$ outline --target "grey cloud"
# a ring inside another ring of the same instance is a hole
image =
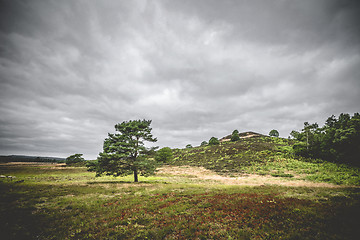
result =
[[[87,158],[95,158],[107,133],[114,131],[114,124],[126,120],[143,118],[152,119],[154,132],[161,146],[182,147],[189,143],[197,145],[213,136],[222,137],[235,129],[257,131],[265,134],[276,127],[285,138],[291,130],[301,128],[304,121],[320,122],[332,114],[359,111],[359,49],[359,4],[355,1],[227,1],[74,1],[19,1],[1,1],[0,45],[0,153],[20,153],[53,154],[65,156],[78,152],[84,153]]]

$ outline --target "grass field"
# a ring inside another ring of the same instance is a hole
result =
[[[337,184],[325,179],[308,179],[313,173],[302,172],[301,179],[285,176],[273,176],[267,173],[280,172],[273,164],[257,170],[255,165],[249,164],[243,177],[220,174],[203,168],[191,166],[163,166],[157,175],[148,178],[140,177],[140,183],[132,183],[132,176],[124,177],[104,177],[96,178],[94,173],[87,172],[85,168],[74,168],[53,164],[0,164],[0,174],[17,178],[1,178],[0,183],[0,225],[1,239],[357,239],[360,234],[358,226],[360,219],[360,192],[358,186],[354,186],[353,181]],[[262,175],[254,174],[261,170],[266,172]],[[298,167],[293,167],[292,174],[296,173]],[[289,182],[304,183],[293,186]]]

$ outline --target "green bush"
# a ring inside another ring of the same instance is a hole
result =
[[[156,152],[155,159],[156,161],[166,163],[166,162],[170,162],[173,158],[173,154],[171,149],[169,147],[166,147],[162,148]]]
[[[269,136],[275,137],[279,137],[279,132],[276,130],[274,129],[269,132]]]
[[[307,148],[306,143],[300,142],[295,144],[294,143],[293,148],[294,154],[297,155],[306,157],[308,156],[308,152]]]
[[[217,138],[213,137],[209,140],[209,145],[216,145],[220,144],[219,140]]]
[[[231,141],[234,142],[238,141],[239,139],[240,141],[240,138],[238,130],[234,130],[232,133],[231,137]]]
[[[72,155],[66,158],[66,165],[72,165],[80,163],[85,161],[85,159],[81,156],[84,154],[76,154]]]

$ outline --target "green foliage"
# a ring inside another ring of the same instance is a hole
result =
[[[338,118],[332,116],[327,119],[324,126],[320,128],[317,123],[314,124],[304,123],[304,127],[301,132],[293,131],[290,134],[297,140],[303,143],[294,145],[294,149],[295,153],[301,156],[315,158],[319,158],[330,161],[351,164],[356,166],[360,166],[359,155],[360,157],[360,113],[355,113],[352,117],[348,114],[341,113]]]
[[[156,161],[165,163],[170,162],[173,158],[173,154],[171,148],[167,147],[163,147],[165,148],[162,148],[156,152],[155,159]]]
[[[238,130],[234,130],[232,133],[231,137],[231,141],[234,142],[239,141],[240,140],[239,131]]]
[[[220,144],[219,140],[215,137],[211,137],[209,141],[209,145],[219,145]]]
[[[190,144],[187,144],[186,147],[188,149],[190,149],[194,147]]]
[[[282,138],[264,137],[258,137],[256,138],[246,138],[241,141],[218,145],[211,145],[203,147],[194,148],[190,150],[178,150],[174,151],[174,159],[172,164],[179,165],[201,166],[215,171],[221,174],[232,175],[236,175],[244,173],[274,176],[284,178],[290,178],[295,181],[298,180],[308,180],[332,183],[335,184],[360,185],[360,172],[357,168],[353,168],[331,163],[317,159],[317,160],[301,157],[293,154],[299,149],[293,146],[297,146],[304,150],[304,144],[295,140],[291,140]]]
[[[274,137],[279,137],[279,132],[276,130],[274,129],[269,132],[269,136]]]
[[[65,161],[67,165],[71,165],[83,162],[86,160],[81,156],[84,154],[74,154],[66,158],[66,161]]]
[[[209,144],[205,141],[203,141],[203,143],[202,141],[200,146],[205,146]]]
[[[149,159],[148,154],[149,150],[144,145],[144,141],[155,142],[158,140],[152,136],[150,126],[152,120],[129,120],[115,125],[115,129],[118,133],[113,134],[109,133],[107,138],[104,141],[103,152],[99,154],[98,161],[95,166],[90,166],[88,171],[96,171],[96,175],[99,176],[103,174],[116,176],[127,175],[133,172],[134,176],[134,181],[138,182],[138,173],[145,175],[153,173],[155,171],[156,167],[155,161]]]

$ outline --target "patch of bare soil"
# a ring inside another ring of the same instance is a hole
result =
[[[293,180],[282,178],[273,177],[268,175],[265,176],[253,174],[244,174],[237,177],[232,177],[222,176],[213,171],[206,169],[202,167],[182,166],[163,166],[157,173],[158,175],[175,176],[181,176],[191,178],[196,178],[200,180],[211,180],[217,182],[221,184],[232,185],[257,186],[266,185],[277,185],[299,187],[330,187],[334,188],[340,186],[336,185],[327,183],[317,183],[308,181],[300,180]]]

